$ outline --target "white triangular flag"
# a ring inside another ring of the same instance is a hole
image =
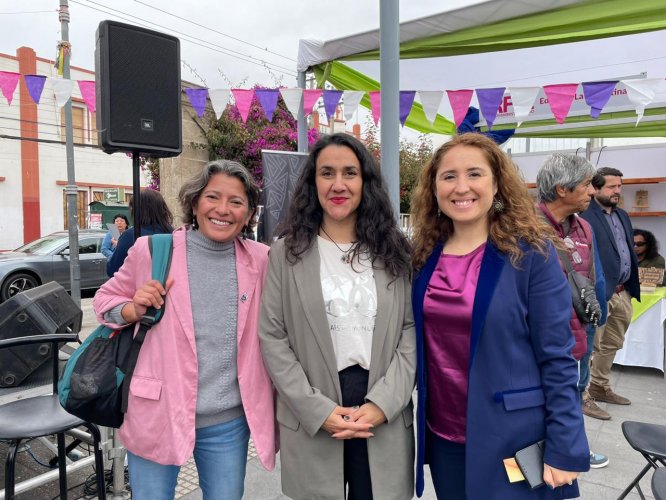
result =
[[[211,101],[212,106],[218,120],[219,120],[227,105],[229,100],[230,93],[230,89],[209,89],[208,94]]]
[[[419,97],[426,117],[431,124],[434,124],[442,99],[444,92],[442,91],[418,91]]]
[[[519,127],[522,123],[529,115],[537,96],[541,89],[540,87],[509,87],[507,90],[511,96],[511,100],[516,120],[516,127]]]
[[[69,79],[57,78],[47,78],[50,82],[54,92],[56,100],[56,105],[60,108],[64,106],[68,101],[71,97],[73,88],[73,81]]]
[[[303,89],[299,88],[281,88],[280,93],[284,101],[287,108],[295,119],[298,119],[298,114],[302,99]]]
[[[345,121],[350,121],[357,109],[365,93],[364,91],[356,91],[344,90],[343,95],[344,113]]]
[[[648,105],[654,100],[657,89],[664,80],[661,78],[655,78],[653,79],[643,79],[621,80],[620,83],[624,84],[627,90],[627,96],[630,101],[635,107],[637,116],[636,127],[644,115],[645,107]]]

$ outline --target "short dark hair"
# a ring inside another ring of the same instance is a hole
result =
[[[113,222],[114,222],[119,218],[123,219],[128,227],[129,227],[129,221],[126,215],[118,213],[119,214],[114,215],[113,218]]]
[[[611,167],[603,167],[598,169],[597,169],[596,173],[592,179],[591,183],[595,189],[599,189],[606,185],[606,181],[605,176],[613,176],[622,177],[623,173],[619,170]]]
[[[354,153],[360,164],[363,184],[361,201],[357,210],[356,231],[356,244],[353,251],[354,257],[360,252],[368,252],[373,263],[377,258],[393,278],[411,274],[410,257],[410,245],[398,226],[394,215],[385,183],[376,160],[363,144],[351,135],[344,133],[338,133],[321,137],[312,149],[295,187],[283,233],[286,237],[285,242],[288,260],[293,263],[300,259],[302,254],[311,247],[318,234],[323,217],[323,210],[318,198],[316,184],[316,164],[319,154],[330,145],[347,147]]]
[[[633,236],[641,236],[645,239],[646,247],[645,258],[649,259],[653,259],[657,257],[659,248],[658,243],[653,233],[647,230],[641,229],[633,229]]]

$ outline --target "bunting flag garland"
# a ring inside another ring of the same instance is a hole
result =
[[[278,99],[279,95],[279,89],[256,89],[255,94],[269,122],[272,122],[274,112],[277,106]]]
[[[326,90],[323,95],[325,112],[328,120],[335,114],[335,111],[342,96],[343,92],[339,90]]]
[[[227,106],[229,99],[230,93],[231,93],[229,89],[209,89],[208,93],[214,111],[217,119],[219,120]]]
[[[469,89],[464,89],[460,90],[446,90],[454,115],[454,122],[456,127],[460,126],[466,115],[473,95],[473,90]]]
[[[657,99],[655,106],[663,106],[666,80],[661,78],[582,82],[582,95],[576,83],[548,85],[541,87],[502,87],[438,91],[404,90],[399,92],[399,120],[403,127],[412,109],[417,93],[427,120],[434,125],[445,91],[448,96],[457,129],[466,117],[475,91],[487,129],[491,131],[496,122],[506,125],[515,122],[517,128],[530,116],[535,120],[548,119],[552,114],[559,125],[569,116],[582,116],[588,112],[581,99],[590,107],[589,116],[597,120],[603,111],[626,110],[629,105],[633,106],[637,114],[636,126],[641,120],[647,107]],[[323,108],[318,110],[321,124],[329,121],[343,101],[345,121],[350,121],[367,92],[360,90],[308,89],[295,88],[253,89],[230,89],[184,88],[185,92],[199,117],[203,117],[208,97],[216,116],[220,120],[232,94],[243,122],[247,123],[254,95],[268,120],[272,122],[280,94],[291,115],[297,120],[301,104],[305,115],[310,115],[319,99],[323,97]],[[56,106],[61,109],[72,97],[74,80],[36,75],[22,75],[16,72],[0,71],[0,90],[10,106],[19,82],[23,76],[26,90],[35,104],[40,104],[45,82],[49,80],[54,93]],[[82,99],[90,113],[96,113],[96,82],[91,80],[76,80]],[[381,90],[368,91],[373,121],[377,126],[381,118]],[[480,120],[478,126],[482,126],[484,120]],[[545,95],[540,97],[542,88]]]
[[[306,89],[303,91],[304,107],[304,115],[307,116],[311,114],[314,106],[324,91],[320,89]]]
[[[661,79],[639,79],[623,80],[622,82],[625,86],[627,90],[627,96],[632,104],[636,105],[636,112],[637,116],[636,127],[644,114],[645,107],[651,103],[655,97],[656,91],[659,85],[663,84],[664,80],[660,78]]]
[[[513,109],[517,124],[518,128],[522,123],[530,114],[535,101],[540,91],[540,87],[512,87],[508,89],[511,96]]]
[[[299,107],[300,107],[303,97],[303,89],[299,88],[281,88],[280,93],[287,108],[296,121],[298,118]]]
[[[184,88],[185,92],[189,99],[199,118],[203,117],[205,110],[206,103],[206,99],[208,95],[208,89],[188,88]]]
[[[4,71],[0,71],[0,88],[7,102],[10,106],[13,99],[13,95],[19,81],[20,75],[19,73]]]
[[[599,82],[583,82],[582,85],[586,104],[590,106],[590,115],[593,119],[597,119],[600,115],[602,110],[609,100],[616,86],[617,81],[601,81]]]
[[[357,109],[365,93],[364,91],[358,91],[346,90],[343,91],[344,111],[344,116],[346,121],[350,121]]]
[[[419,97],[426,117],[431,124],[434,124],[437,114],[439,107],[440,107],[444,92],[442,91],[419,91]]]
[[[550,108],[558,124],[564,123],[575,97],[578,86],[578,84],[561,84],[547,85],[543,87],[544,93],[546,94]]]
[[[46,76],[40,75],[25,75],[24,78],[26,86],[31,97],[33,101],[37,104],[39,104],[41,96],[46,80]]]
[[[254,90],[238,89],[232,89],[231,91],[234,97],[237,107],[242,119],[243,123],[246,123],[249,113],[251,107],[251,103],[254,96]]]
[[[480,110],[484,117],[488,126],[488,129],[491,130],[496,117],[505,91],[505,87],[498,87],[500,88],[476,89],[477,97],[479,102]]]
[[[414,91],[400,91],[399,96],[399,117],[401,125],[404,127],[407,118],[412,108],[416,92]]]
[[[68,102],[71,97],[73,88],[73,81],[68,79],[56,78],[48,78],[49,81],[54,91],[56,103],[57,108],[61,108]]]
[[[381,91],[370,91],[369,94],[371,102],[371,106],[372,116],[376,127],[380,119],[381,111]]]
[[[90,113],[95,113],[96,109],[96,85],[95,81],[85,80],[79,80],[78,84],[82,97],[87,108]]]

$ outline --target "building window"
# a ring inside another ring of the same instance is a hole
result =
[[[77,215],[79,228],[84,229],[88,228],[88,195],[87,191],[77,191]],[[63,189],[63,211],[64,229],[68,229],[67,202],[67,196],[65,191]]]

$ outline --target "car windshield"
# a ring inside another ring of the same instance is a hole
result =
[[[65,242],[67,239],[60,235],[49,235],[24,245],[16,249],[15,252],[38,255],[47,255],[51,253]]]

